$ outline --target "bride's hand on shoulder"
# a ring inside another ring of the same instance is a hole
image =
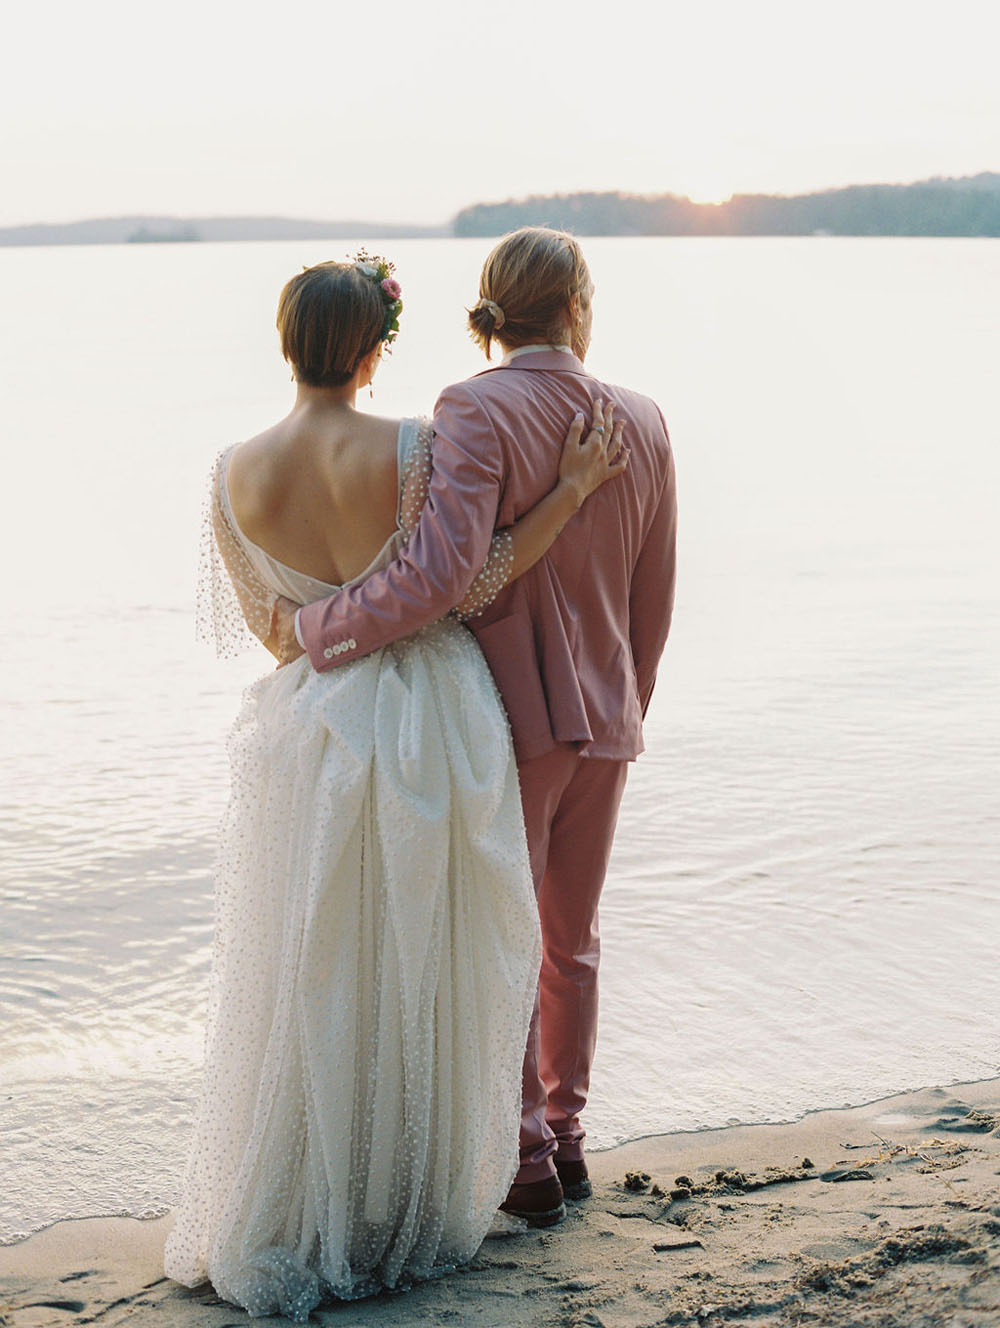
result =
[[[558,473],[558,484],[573,493],[578,508],[593,491],[623,472],[628,463],[629,450],[623,443],[624,421],[614,422],[614,404],[597,400],[593,406],[590,426],[584,437],[585,419],[581,412],[574,418],[565,437]]]
[[[629,450],[622,442],[623,424],[614,422],[614,406],[599,400],[593,406],[590,426],[584,437],[585,417],[581,412],[573,419],[565,438],[559,465],[557,483],[551,491],[502,534],[510,540],[513,557],[506,569],[504,584],[523,574],[547,553],[566,523],[594,490],[621,473],[627,467]]]

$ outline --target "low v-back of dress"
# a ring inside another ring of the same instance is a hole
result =
[[[221,511],[243,549],[249,562],[261,580],[275,592],[301,604],[325,598],[339,590],[362,581],[394,560],[406,538],[402,525],[401,503],[398,497],[395,528],[367,567],[356,576],[342,583],[330,583],[288,566],[250,539],[242,530],[233,511],[228,479],[229,465],[235,446],[223,454],[218,464],[218,494]],[[423,421],[404,419],[400,423],[397,439],[397,473],[401,477],[406,475],[415,462],[415,453],[423,447],[420,434]]]
[[[300,1321],[325,1297],[354,1298],[435,1275],[472,1257],[516,1171],[522,1057],[540,960],[538,930],[509,732],[489,671],[470,632],[451,617],[395,645],[321,675],[303,658],[250,686],[230,738],[232,793],[221,832],[216,882],[216,930],[203,1094],[181,1205],[166,1247],[165,1271],[188,1286],[210,1279],[219,1293],[257,1315],[280,1312]],[[223,513],[238,547],[222,554],[243,609],[266,615],[269,595],[315,598],[333,589],[275,561],[241,534],[230,509]],[[407,480],[426,466],[427,428],[414,420],[401,429],[400,526],[378,558],[391,557],[407,534],[407,502],[427,487]]]

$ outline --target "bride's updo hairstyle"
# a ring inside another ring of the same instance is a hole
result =
[[[307,268],[287,282],[280,295],[276,319],[283,357],[292,367],[297,381],[313,387],[339,387],[350,381],[362,359],[371,352],[382,338],[386,314],[386,302],[378,282],[367,275],[356,263],[328,261]]]
[[[468,312],[469,333],[490,359],[491,341],[495,338],[507,349],[536,344],[558,344],[566,341],[569,303],[573,296],[585,293],[590,275],[577,239],[567,233],[542,227],[524,227],[505,236],[486,258],[481,274],[478,303]]]

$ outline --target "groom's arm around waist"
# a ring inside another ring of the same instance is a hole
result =
[[[434,420],[433,470],[427,502],[412,536],[392,564],[364,581],[302,608],[298,617],[300,635],[314,668],[321,671],[344,664],[412,633],[443,616],[462,599],[486,559],[499,505],[503,470],[501,453],[493,426],[474,395],[461,384],[445,390],[437,404]]]

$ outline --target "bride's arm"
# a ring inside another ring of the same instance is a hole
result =
[[[246,628],[281,664],[282,658],[276,624],[277,596],[265,585],[252,566],[223,509],[220,496],[220,474],[224,475],[222,458],[213,474],[209,515],[214,547],[210,554],[213,565],[209,570],[210,583],[209,592],[212,603],[213,628],[219,653],[227,653],[240,640],[229,595],[223,594],[226,578]]]
[[[578,413],[565,437],[556,486],[528,512],[513,524],[494,535],[486,562],[455,611],[464,621],[482,612],[506,584],[518,578],[546,554],[565,525],[592,492],[624,470],[628,461],[628,450],[622,444],[623,422],[614,423],[614,405],[610,403],[605,414],[602,402],[594,404],[590,430],[584,439],[584,416]]]

